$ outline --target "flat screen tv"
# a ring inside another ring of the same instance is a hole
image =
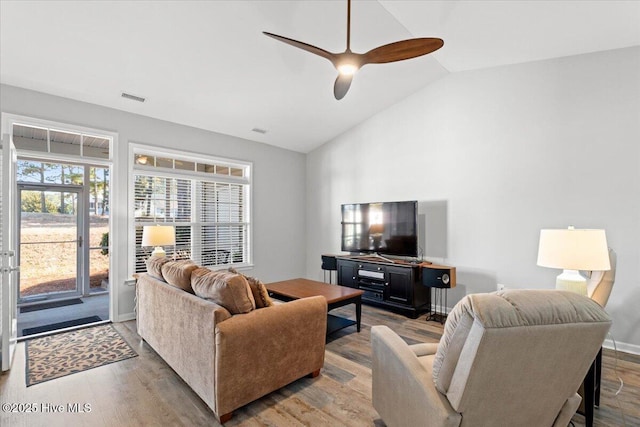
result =
[[[377,253],[397,256],[418,257],[417,212],[417,201],[401,201],[395,202],[345,204],[341,205],[342,219],[342,238],[341,247],[342,251],[353,253]]]

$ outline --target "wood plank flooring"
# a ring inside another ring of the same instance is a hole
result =
[[[135,320],[114,325],[138,353],[138,357],[25,388],[24,344],[19,344],[13,370],[0,376],[0,403],[17,403],[34,404],[39,413],[14,413],[0,412],[0,426],[65,426],[219,426],[209,409],[198,397],[135,332]],[[387,324],[409,342],[438,342],[443,326],[434,322],[426,322],[423,315],[416,320],[368,306],[362,306],[362,333],[356,333],[353,326],[333,335],[327,345],[325,365],[319,377],[301,379],[234,412],[234,417],[224,426],[385,426],[371,404],[370,325]],[[640,357],[621,353],[617,362],[617,375],[614,371],[615,361],[613,352],[606,349],[603,360],[603,391],[600,409],[595,410],[595,426],[623,426],[622,409],[626,426],[640,426]],[[90,404],[90,412],[69,414],[67,404]],[[331,312],[350,318],[354,317],[353,306],[348,306]],[[51,409],[55,405],[63,405],[65,413],[42,413],[43,406]],[[624,380],[625,387],[617,398],[613,396],[619,385],[618,375]],[[583,416],[576,415],[573,422],[577,426],[585,425]]]

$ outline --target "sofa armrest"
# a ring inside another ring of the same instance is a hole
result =
[[[372,399],[374,407],[387,426],[430,425],[448,427],[458,426],[461,421],[461,415],[454,411],[446,397],[437,391],[429,367],[422,365],[415,352],[394,332],[386,326],[374,326],[371,331],[372,355]]]
[[[565,402],[552,427],[564,427],[568,426],[573,416],[578,409],[582,400],[581,396],[576,393],[568,399]]]
[[[409,347],[415,355],[419,357],[431,355],[435,355],[437,351],[438,347],[438,343],[419,343],[417,344],[409,345]]]
[[[326,334],[327,304],[325,297],[315,296],[259,309],[246,314],[237,315],[217,325],[216,332],[215,373],[216,406],[219,415],[228,413],[242,406],[319,369],[323,366]]]

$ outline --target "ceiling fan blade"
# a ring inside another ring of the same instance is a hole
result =
[[[335,82],[334,87],[334,95],[337,100],[341,99],[345,96],[349,89],[354,75],[345,75],[339,74]]]
[[[285,37],[281,36],[271,33],[263,31],[263,34],[290,45],[314,54],[325,58],[333,62],[334,58],[334,54],[318,47],[309,44]]]
[[[386,63],[405,60],[421,56],[435,51],[442,47],[444,43],[442,39],[436,38],[416,38],[396,42],[375,48],[362,55],[364,58],[364,63]]]

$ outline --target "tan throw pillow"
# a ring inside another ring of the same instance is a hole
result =
[[[273,305],[273,304],[268,294],[268,292],[265,286],[259,279],[252,277],[244,276],[248,283],[252,292],[256,304],[256,308],[260,308],[269,307]]]
[[[171,261],[164,263],[161,268],[162,276],[167,283],[191,293],[195,293],[194,292],[191,286],[191,273],[199,267],[191,260],[187,260]]]
[[[157,279],[164,281],[163,275],[161,270],[163,265],[172,260],[167,257],[150,257],[145,261],[147,269],[147,273]]]
[[[191,275],[191,286],[197,296],[210,300],[225,308],[232,314],[248,313],[256,307],[255,301],[247,280],[242,275],[233,273],[226,271],[214,271],[204,268],[196,268]]]
[[[264,284],[258,279],[253,277],[247,276],[239,272],[232,267],[228,267],[228,271],[233,273],[240,274],[246,279],[249,285],[255,301],[256,308],[260,308],[269,307],[273,305],[273,303],[268,294],[268,292]]]

